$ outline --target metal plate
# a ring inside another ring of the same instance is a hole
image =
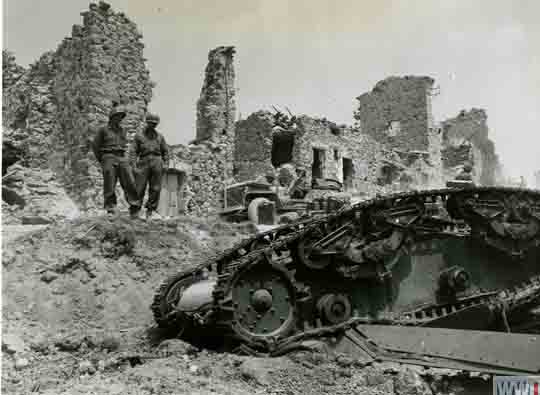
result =
[[[371,325],[358,325],[357,329],[380,346],[388,350],[465,361],[472,363],[490,366],[494,368],[504,368],[535,373],[540,372],[540,335],[517,334],[496,332],[464,330],[432,328]]]

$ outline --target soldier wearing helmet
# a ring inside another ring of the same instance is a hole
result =
[[[147,211],[145,216],[150,219],[159,217],[156,212],[160,197],[162,176],[169,163],[169,153],[167,144],[162,134],[157,131],[156,128],[160,121],[159,117],[154,114],[148,113],[146,117],[146,127],[143,132],[136,135],[132,143],[130,150],[130,161],[136,168],[136,182],[138,195],[141,203],[144,197],[145,191],[148,185],[148,196],[146,204]]]
[[[126,132],[121,126],[121,122],[126,115],[126,108],[115,103],[109,115],[109,121],[107,125],[99,129],[93,141],[93,151],[102,168],[103,174],[103,183],[104,207],[109,215],[113,215],[116,210],[117,201],[115,191],[117,180],[119,180],[127,201],[130,206],[130,213],[134,213],[139,211],[140,207],[135,181],[126,153],[127,149],[127,137]]]

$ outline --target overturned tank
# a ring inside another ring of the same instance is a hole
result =
[[[345,351],[362,360],[384,360],[497,374],[540,373],[540,191],[497,187],[470,187],[452,188],[394,194],[347,206],[331,214],[285,225],[247,239],[220,255],[194,268],[167,278],[156,292],[152,306],[154,317],[158,325],[182,334],[185,338],[217,335],[227,339],[232,346],[245,353],[277,355],[300,346],[307,340],[322,340],[337,351]]]

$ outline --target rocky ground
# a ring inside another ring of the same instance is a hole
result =
[[[223,249],[254,232],[252,227],[185,218],[164,222],[131,221],[122,215],[112,219],[101,217],[76,220],[9,232],[3,236],[2,323],[2,390],[7,394],[325,394],[404,394],[459,393],[490,390],[483,381],[465,383],[457,377],[453,379],[417,368],[386,364],[360,365],[347,356],[329,354],[322,351],[301,352],[278,358],[246,357],[197,348],[177,339],[165,339],[154,326],[149,306],[156,286],[165,276],[200,261],[213,252]]]

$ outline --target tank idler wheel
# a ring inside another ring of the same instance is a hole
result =
[[[189,323],[182,320],[180,315],[176,315],[174,319],[170,318],[182,296],[183,291],[188,287],[198,282],[203,281],[205,277],[203,272],[194,272],[187,271],[181,272],[169,277],[160,287],[154,297],[154,301],[152,305],[152,309],[154,314],[154,318],[159,327],[178,330],[179,333],[183,333]]]

